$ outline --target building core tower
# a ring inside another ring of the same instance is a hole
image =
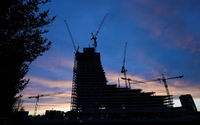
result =
[[[104,86],[106,86],[107,81],[105,75],[100,59],[100,53],[96,52],[94,48],[84,48],[83,53],[79,52],[76,52],[75,56],[75,60],[74,64],[73,73],[72,93],[71,106],[71,110],[75,111],[86,112],[93,112],[101,107],[102,103],[103,96]]]

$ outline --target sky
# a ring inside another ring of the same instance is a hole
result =
[[[70,110],[71,92],[71,86],[73,73],[74,49],[65,24],[63,20],[67,20],[69,26],[75,42],[76,46],[80,46],[80,53],[84,47],[92,47],[93,42],[90,39],[92,31],[95,34],[105,14],[109,13],[97,37],[97,52],[101,52],[101,59],[103,67],[106,73],[108,84],[116,84],[118,79],[122,75],[120,72],[122,66],[124,43],[128,43],[127,48],[126,63],[127,73],[129,78],[139,80],[146,80],[160,78],[162,73],[167,77],[184,75],[183,79],[173,79],[167,81],[170,93],[173,94],[175,106],[181,106],[179,96],[183,94],[191,94],[199,111],[200,111],[200,35],[200,0],[51,0],[51,2],[40,7],[43,10],[50,9],[50,17],[56,16],[56,20],[45,28],[50,31],[43,36],[52,41],[51,49],[38,58],[30,65],[30,69],[26,77],[30,79],[29,83],[22,93],[23,95],[24,107],[30,114],[34,114],[35,100],[27,97],[42,94],[52,94],[58,92],[63,92],[63,94],[53,95],[40,98],[37,114],[44,114],[46,110],[60,110],[65,112]],[[156,92],[156,95],[165,95],[166,93],[162,82],[151,82],[147,84],[137,84],[130,86],[134,89],[140,88],[147,92],[152,91]],[[121,83],[123,87],[123,81]]]

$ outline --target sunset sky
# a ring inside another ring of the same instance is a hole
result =
[[[146,80],[159,78],[163,72],[167,77],[185,75],[182,79],[167,80],[169,87],[170,93],[174,95],[175,106],[180,106],[180,102],[178,98],[181,94],[192,94],[199,111],[200,109],[200,22],[200,0],[52,0],[47,5],[41,6],[41,11],[50,8],[50,16],[57,16],[56,20],[45,28],[49,29],[49,34],[43,35],[53,42],[50,50],[42,56],[37,58],[31,65],[26,78],[30,78],[30,82],[22,93],[23,97],[25,110],[29,111],[29,114],[33,114],[36,99],[28,99],[28,97],[40,94],[49,94],[57,92],[64,92],[63,94],[48,96],[40,98],[38,110],[38,114],[44,114],[45,110],[59,110],[66,111],[70,110],[71,92],[71,87],[73,71],[74,52],[72,43],[63,20],[67,20],[76,44],[80,46],[80,52],[85,47],[92,46],[93,42],[90,40],[91,32],[95,33],[101,21],[106,13],[109,13],[97,38],[98,45],[96,50],[101,53],[101,59],[106,75],[109,84],[113,84],[117,83],[117,79],[123,75],[120,72],[122,64],[124,43],[128,42],[127,50],[126,67],[128,70],[128,77],[138,80]],[[146,84],[142,84],[132,85],[132,88],[140,88],[144,91],[155,91],[157,95],[165,95],[166,93],[163,84],[159,82],[153,82]]]

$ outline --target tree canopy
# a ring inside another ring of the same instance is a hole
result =
[[[0,115],[4,115],[7,116],[12,113],[14,105],[17,99],[16,95],[24,89],[27,84],[28,84],[29,80],[24,78],[27,73],[29,69],[29,66],[37,57],[42,55],[46,51],[50,48],[52,42],[47,39],[48,38],[43,37],[43,34],[47,33],[46,26],[52,22],[55,18],[55,16],[49,17],[49,10],[40,11],[39,7],[45,4],[50,0],[5,0],[1,1],[0,8],[0,61],[0,81],[1,87],[0,94],[2,101],[1,101],[3,108],[0,112]]]

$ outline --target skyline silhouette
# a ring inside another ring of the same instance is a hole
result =
[[[199,111],[200,109],[200,78],[198,77],[200,73],[199,69],[200,63],[199,57],[200,45],[198,34],[200,25],[197,23],[200,19],[198,15],[200,11],[200,2],[195,0],[191,1],[157,1],[149,0],[133,1],[107,0],[95,1],[90,0],[84,1],[63,0],[57,1],[53,0],[43,7],[52,9],[50,14],[57,16],[56,20],[49,27],[49,33],[45,35],[49,40],[53,41],[51,49],[32,63],[29,71],[26,77],[30,78],[30,82],[23,92],[24,108],[33,114],[35,104],[35,100],[31,100],[26,97],[55,92],[64,92],[64,94],[48,97],[41,98],[39,103],[38,113],[43,114],[47,110],[55,109],[56,110],[66,111],[70,109],[72,80],[74,59],[73,46],[66,28],[64,21],[66,18],[76,44],[80,46],[80,51],[85,47],[92,46],[93,43],[90,39],[90,33],[96,31],[105,13],[110,13],[105,22],[98,36],[97,43],[98,43],[97,52],[101,53],[102,64],[106,73],[106,77],[110,85],[118,82],[118,78],[122,76],[120,72],[123,58],[123,50],[124,42],[128,41],[126,62],[127,74],[131,79],[142,80],[147,80],[157,78],[163,73],[169,76],[173,76],[177,74],[184,75],[184,79],[173,80],[168,82],[170,94],[174,95],[175,106],[179,106],[178,95],[191,93]],[[165,95],[166,93],[162,83],[154,82],[153,83],[145,84],[132,85],[133,88],[141,88],[145,91],[154,91],[159,95]],[[121,82],[123,87],[123,80]]]

